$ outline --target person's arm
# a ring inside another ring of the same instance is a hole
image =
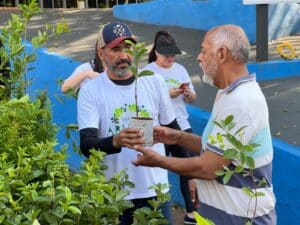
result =
[[[202,144],[201,141],[201,136],[185,132],[180,130],[172,129],[165,127],[154,127],[154,140],[156,143],[173,144],[177,144],[185,147],[185,148],[190,150],[191,152],[198,153],[200,152]]]
[[[124,129],[118,134],[116,135],[103,138],[98,137],[98,128],[85,128],[80,131],[80,149],[83,154],[88,158],[90,154],[90,150],[94,148],[94,149],[102,151],[108,154],[113,154],[121,152],[121,147],[133,148],[133,146],[143,144],[143,139],[139,129],[130,128]]]
[[[79,89],[81,82],[82,82],[87,78],[91,79],[95,77],[100,73],[96,72],[92,71],[87,71],[79,72],[78,74],[72,75],[64,81],[61,87],[61,91],[65,93],[66,92],[71,89],[75,89],[75,90]]]
[[[188,158],[184,158],[166,157],[161,155],[154,151],[149,148],[139,147],[141,146],[135,146],[135,150],[136,150],[142,154],[137,155],[137,159],[133,161],[133,164],[137,166],[142,165],[142,166],[157,167],[163,168],[179,174],[185,176],[186,176],[208,180],[212,180],[217,177],[215,173],[218,170],[222,170],[224,166],[228,166],[232,161],[224,159],[221,155],[214,152],[207,150],[200,156]]]
[[[98,129],[94,128],[87,128],[80,130],[79,135],[80,133],[80,149],[82,153],[84,156],[89,157],[91,149],[100,150],[106,153],[107,154],[111,154],[118,153],[122,150],[121,149],[120,147],[114,147],[113,142],[113,136],[108,137],[104,138],[99,138],[98,135]]]

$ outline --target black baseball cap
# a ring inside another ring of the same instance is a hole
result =
[[[167,38],[163,36],[159,36],[156,42],[156,51],[161,54],[164,55],[177,55],[182,53],[180,49],[178,47],[174,38],[171,37]]]

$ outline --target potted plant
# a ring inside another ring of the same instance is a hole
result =
[[[130,40],[126,40],[126,42],[130,44],[132,47],[131,49],[127,49],[127,53],[129,53],[133,58],[133,62],[131,67],[130,65],[130,69],[135,77],[136,78],[134,82],[135,89],[134,94],[135,92],[135,116],[131,118],[129,123],[129,127],[141,129],[144,135],[145,142],[142,146],[152,146],[153,144],[153,118],[149,117],[148,113],[143,113],[143,110],[140,109],[138,103],[138,91],[137,93],[138,85],[138,78],[145,76],[150,76],[154,74],[153,72],[149,70],[145,70],[139,71],[139,64],[143,56],[146,54],[147,50],[145,47],[145,43],[143,42],[135,44],[131,41]]]

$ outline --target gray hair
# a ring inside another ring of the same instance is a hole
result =
[[[249,59],[250,49],[250,44],[248,39],[244,31],[241,27],[234,25],[224,25],[213,29],[214,33],[212,40],[213,43],[216,49],[222,46],[225,46],[229,51],[232,56],[233,60],[237,63],[241,64],[245,64],[247,63]]]

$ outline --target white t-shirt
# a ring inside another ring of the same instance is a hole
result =
[[[134,82],[128,86],[117,85],[110,80],[105,71],[89,82],[80,89],[77,105],[78,107],[78,117],[79,129],[90,128],[95,128],[99,129],[99,137],[102,138],[112,136],[119,133],[123,128],[127,128],[130,118],[135,115]],[[107,155],[104,162],[109,168],[106,172],[106,176],[108,179],[121,170],[126,169],[130,181],[134,183],[135,187],[131,190],[130,195],[126,198],[131,199],[144,198],[156,196],[155,192],[148,187],[160,183],[168,183],[167,171],[160,168],[152,168],[140,166],[136,168],[131,162],[136,159],[138,154],[136,151],[123,147],[120,153]],[[176,118],[171,103],[166,85],[160,75],[154,75],[143,77],[138,79],[138,104],[143,115],[148,115],[154,119],[154,126],[162,124],[169,124]],[[164,145],[160,143],[151,147],[162,155],[165,155]]]
[[[205,205],[207,211],[211,215],[215,215],[216,218],[210,218],[215,222],[221,219],[217,217],[222,214],[222,220],[224,225],[231,225],[240,224],[236,218],[246,217],[247,211],[252,216],[255,211],[257,219],[253,223],[262,224],[276,224],[268,220],[275,221],[274,215],[275,199],[272,182],[272,169],[273,149],[270,131],[268,107],[264,96],[255,78],[255,75],[249,75],[239,79],[225,89],[218,91],[211,116],[203,132],[202,141],[203,151],[211,151],[220,155],[224,155],[224,147],[212,142],[209,136],[211,135],[215,138],[217,134],[225,134],[224,130],[211,121],[223,120],[230,115],[234,115],[233,122],[237,125],[229,131],[233,134],[240,128],[245,126],[242,137],[236,136],[243,144],[249,144],[254,142],[260,145],[252,156],[255,162],[255,176],[259,178],[264,177],[268,184],[264,187],[259,187],[258,191],[264,193],[264,196],[259,196],[257,206],[254,200],[249,204],[249,198],[242,189],[242,187],[249,187],[254,189],[252,179],[237,173],[231,178],[229,183],[223,184],[220,179],[210,181],[198,179],[198,196],[201,196],[200,211],[201,213],[201,205]],[[228,167],[233,171],[237,165],[241,165],[239,161],[234,160]],[[225,149],[233,148],[231,143],[224,138]]]
[[[173,66],[170,68],[163,68],[157,65],[157,63],[153,62],[144,67],[143,69],[151,70],[152,71],[156,73],[161,74],[164,79],[168,89],[175,88],[179,88],[180,84],[188,82],[189,84],[189,88],[194,92],[194,88],[188,73],[186,69],[181,65],[177,63],[173,63]],[[188,116],[189,116],[186,109],[186,102],[185,104],[183,93],[175,98],[171,98],[172,103],[176,116],[177,121],[181,129],[184,130],[191,128],[191,127],[188,121]]]
[[[71,75],[68,77],[70,78],[74,76],[79,75],[77,74],[85,71],[93,71],[93,69],[90,62],[85,62],[87,63],[84,63],[75,68],[75,69]],[[79,85],[73,89],[78,90],[80,88],[90,80],[90,78],[85,78]]]

